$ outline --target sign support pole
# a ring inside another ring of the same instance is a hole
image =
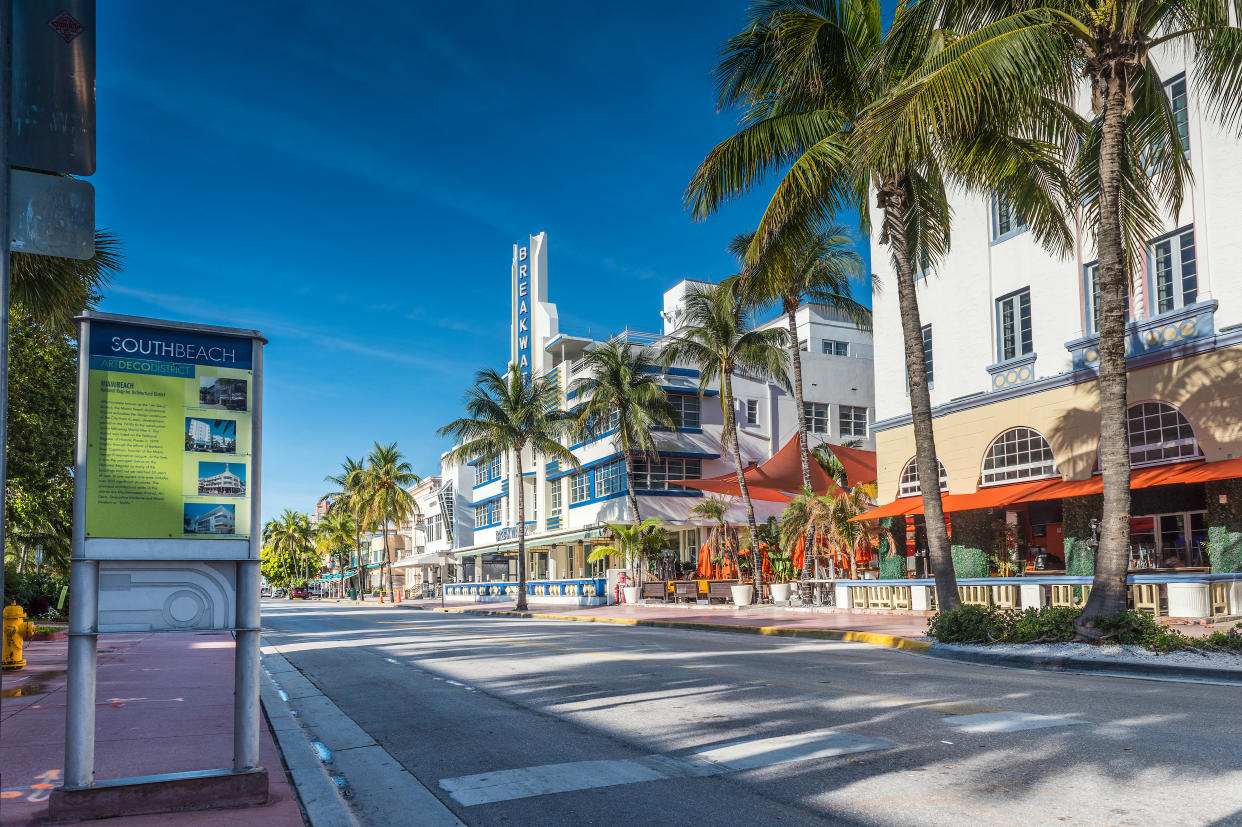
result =
[[[250,532],[251,560],[237,562],[234,716],[234,772],[245,772],[260,766],[260,626],[260,562],[261,532],[258,528],[261,517],[262,419],[262,382],[254,380],[252,387],[251,461],[249,487],[251,502]],[[252,340],[252,375],[257,379],[262,376],[262,348],[260,342]]]
[[[12,0],[0,0],[0,243],[2,247],[0,258],[0,493],[6,490],[8,387],[8,340],[10,284],[10,171],[9,145],[12,128],[12,35],[13,11]],[[5,546],[5,506],[0,500],[0,554]],[[0,594],[4,593],[4,567],[0,564]]]

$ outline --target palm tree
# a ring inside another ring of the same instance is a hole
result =
[[[731,542],[730,529],[727,523],[727,514],[732,506],[731,501],[722,496],[707,496],[690,509],[689,513],[691,517],[712,521],[713,523],[708,530],[708,535],[705,541],[712,549],[712,560],[722,559],[727,551],[732,549]]]
[[[395,593],[392,571],[392,551],[389,541],[389,523],[394,523],[394,530],[420,513],[417,503],[407,489],[421,483],[421,478],[413,472],[412,467],[394,442],[386,445],[375,442],[358,477],[357,484],[362,523],[373,530],[378,529],[382,531],[384,551],[384,573],[381,578],[386,582],[388,591]]]
[[[640,585],[639,573],[641,561],[645,553],[653,546],[652,540],[664,539],[663,520],[656,518],[647,518],[631,525],[621,524],[608,524],[614,539],[613,545],[596,547],[587,558],[587,562],[594,563],[613,555],[620,556],[627,567],[635,571],[634,587]]]
[[[301,570],[305,579],[305,570],[310,566],[308,562],[314,551],[314,546],[309,518],[305,513],[285,509],[279,517],[266,523],[263,532],[263,544],[271,549],[273,556],[279,561],[286,580],[292,580],[294,574]]]
[[[817,495],[805,492],[792,500],[780,516],[782,546],[794,547],[799,539],[809,536],[813,538],[806,546],[806,557],[813,559],[821,552],[821,542],[847,555],[850,579],[856,579],[856,560],[859,553],[878,548],[880,539],[888,539],[891,548],[895,548],[891,534],[876,521],[854,521],[853,519],[870,508],[876,493],[874,484],[859,484],[839,493],[828,495]]]
[[[723,448],[732,449],[739,488],[746,510],[750,538],[758,537],[753,506],[745,478],[734,408],[732,381],[736,371],[763,378],[771,378],[788,389],[788,332],[779,328],[755,329],[751,327],[746,308],[740,300],[737,279],[728,279],[720,284],[692,289],[686,296],[683,325],[665,344],[661,353],[665,370],[675,362],[694,365],[700,372],[700,394],[719,378],[721,403],[724,418],[721,439]],[[762,595],[762,570],[760,564],[753,567],[757,595]],[[757,544],[752,541],[752,554],[758,559]]]
[[[71,331],[74,317],[86,309],[95,306],[101,296],[100,291],[107,283],[110,276],[121,270],[123,260],[118,237],[105,230],[95,230],[95,255],[86,261],[22,253],[11,253],[12,302],[21,312],[32,316],[41,323],[50,325],[63,332]]]
[[[1061,215],[1069,185],[1058,147],[1076,135],[1077,120],[1062,107],[1037,95],[1017,96],[990,108],[963,106],[910,111],[907,79],[932,66],[954,35],[935,29],[931,3],[900,3],[888,36],[884,37],[879,0],[769,0],[754,7],[747,29],[726,42],[716,72],[719,105],[744,109],[740,131],[711,150],[690,181],[685,200],[697,220],[714,213],[725,200],[745,194],[769,173],[786,170],[762,217],[746,259],[751,266],[760,260],[764,247],[791,227],[802,233],[840,213],[857,210],[863,230],[870,232],[869,192],[882,216],[880,243],[888,247],[897,283],[918,472],[922,480],[935,481],[938,475],[922,329],[915,288],[915,266],[929,272],[948,250],[950,210],[944,189],[951,184],[970,192],[995,192],[1024,216],[1038,240],[1057,250],[1068,249],[1071,239]],[[940,607],[952,610],[959,602],[938,485],[922,485],[923,506]],[[940,72],[933,79],[957,82],[962,95],[989,78],[985,66],[973,74]]]
[[[340,574],[340,584],[343,597],[344,578],[350,555],[350,547],[355,540],[356,524],[349,514],[342,511],[334,511],[330,509],[328,513],[321,517],[315,527],[315,538],[316,546],[324,556],[336,558]]]
[[[862,273],[862,262],[846,229],[836,224],[806,234],[798,224],[784,226],[778,235],[761,246],[758,257],[753,264],[747,264],[747,255],[755,240],[755,233],[738,234],[731,242],[730,251],[738,258],[742,268],[740,288],[745,301],[756,308],[779,304],[786,317],[790,335],[794,398],[798,421],[799,454],[804,490],[811,490],[810,457],[802,378],[802,361],[797,328],[796,311],[803,303],[814,302],[838,311],[861,330],[871,330],[871,311],[850,296],[850,282]],[[808,554],[803,572],[804,579],[812,577],[813,565]]]
[[[678,412],[670,402],[657,376],[657,366],[649,350],[631,348],[627,343],[614,340],[594,346],[584,353],[583,362],[588,377],[576,385],[586,400],[578,412],[577,431],[581,436],[616,416],[616,434],[625,461],[628,499],[636,523],[641,520],[634,482],[633,461],[637,454],[652,462],[658,461],[658,451],[653,432],[657,428],[676,430],[680,424]]]
[[[525,503],[522,471],[524,451],[529,447],[536,458],[541,456],[555,459],[575,469],[581,469],[580,461],[559,440],[569,436],[574,426],[574,416],[559,409],[559,389],[555,382],[547,377],[533,378],[513,363],[504,376],[492,369],[485,369],[476,374],[476,386],[467,392],[465,399],[466,417],[457,419],[439,429],[439,436],[451,436],[459,444],[445,456],[448,462],[460,464],[511,453],[516,481],[518,547],[518,610],[526,610]]]
[[[357,565],[355,573],[358,594],[362,592],[363,586],[362,572],[361,533],[362,529],[360,484],[365,466],[359,461],[347,456],[338,474],[325,476],[325,481],[335,485],[336,489],[320,497],[319,503],[329,503],[329,511],[352,513],[355,535],[354,551],[357,558]]]
[[[1080,637],[1100,638],[1095,620],[1126,607],[1130,505],[1125,332],[1129,286],[1148,240],[1159,233],[1161,208],[1178,213],[1191,170],[1152,51],[1162,45],[1187,47],[1197,83],[1204,89],[1205,111],[1230,130],[1242,126],[1242,29],[1230,25],[1230,4],[1222,0],[1189,3],[1178,0],[1076,0],[1054,3],[1013,0],[942,0],[936,3],[946,26],[973,32],[948,49],[941,60],[949,73],[980,60],[992,66],[989,81],[974,92],[987,106],[997,96],[1057,95],[1068,107],[1082,80],[1089,84],[1094,120],[1081,143],[1076,172],[1081,189],[1083,223],[1094,236],[1098,252],[1099,322],[1100,463],[1103,488],[1103,508],[1091,595],[1076,625]],[[915,106],[937,106],[952,91],[923,85]]]

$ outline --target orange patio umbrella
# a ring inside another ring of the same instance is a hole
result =
[[[705,542],[702,545],[699,552],[696,571],[696,577],[704,579],[710,579],[713,574],[713,567],[710,544]]]

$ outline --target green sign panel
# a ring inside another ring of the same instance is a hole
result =
[[[244,338],[96,320],[89,331],[85,529],[85,538],[184,539],[244,539],[250,537],[253,385],[252,340]]]

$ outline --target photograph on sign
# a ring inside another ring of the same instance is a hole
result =
[[[89,334],[85,538],[244,540],[250,536],[250,509],[252,344],[249,339],[185,330],[148,327],[103,320],[92,322]]]

